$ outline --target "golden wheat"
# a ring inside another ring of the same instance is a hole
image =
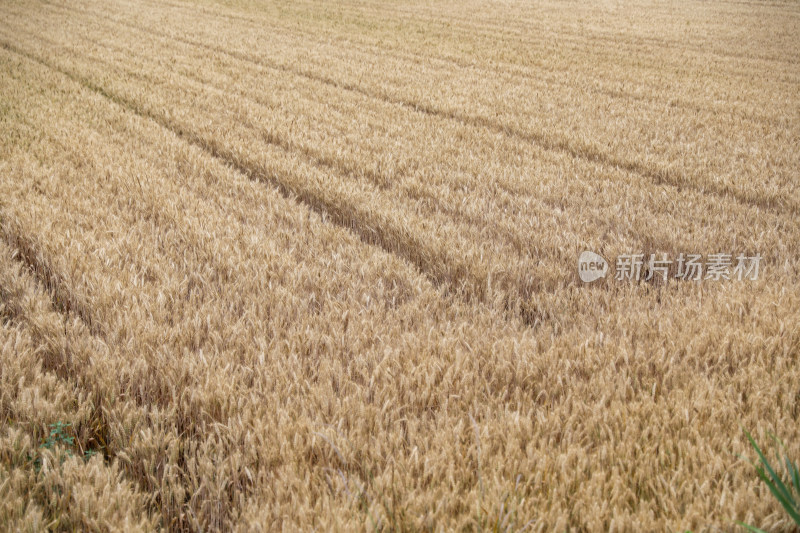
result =
[[[0,3],[0,521],[8,529],[170,530],[451,529],[628,531],[731,529],[741,519],[780,532],[792,527],[738,454],[748,453],[739,424],[756,432],[777,431],[795,456],[800,450],[800,282],[800,228],[798,184],[800,13],[792,3],[648,3],[626,6],[464,2],[257,3],[243,0],[174,2],[69,0],[58,4],[39,1]],[[748,282],[605,283],[584,287],[575,274],[576,257],[586,248],[610,257],[625,253],[762,253],[762,277]],[[63,441],[50,446],[51,424],[69,423]]]

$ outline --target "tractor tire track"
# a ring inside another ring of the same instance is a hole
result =
[[[406,228],[388,223],[378,214],[370,213],[368,202],[365,208],[357,202],[337,201],[326,197],[310,187],[302,188],[290,182],[287,176],[267,173],[255,163],[216,141],[198,134],[162,114],[146,109],[136,102],[112,92],[77,73],[66,70],[8,42],[0,41],[0,47],[44,66],[65,76],[84,87],[104,97],[130,112],[154,122],[188,143],[199,148],[249,179],[273,187],[284,197],[301,204],[330,222],[351,232],[368,245],[375,246],[413,265],[418,272],[448,296],[467,302],[488,302],[488,278],[476,274],[469,264],[441,247],[432,247],[425,236],[415,236]],[[518,280],[510,285],[518,288],[504,293],[503,308],[509,319],[517,317],[527,326],[531,327],[544,321],[548,314],[530,303],[530,295],[549,288],[534,280]]]
[[[781,214],[795,212],[800,207],[785,198],[763,193],[744,193],[733,187],[708,183],[699,184],[682,178],[677,172],[670,169],[620,157],[608,153],[595,146],[557,136],[550,136],[542,132],[524,131],[494,119],[441,108],[433,105],[372,90],[354,83],[342,82],[319,73],[270,61],[187,38],[175,36],[133,23],[114,21],[121,25],[164,38],[171,39],[278,71],[294,75],[327,85],[340,90],[356,93],[371,99],[380,100],[393,105],[398,105],[419,113],[480,128],[531,144],[547,151],[564,154],[574,158],[633,173],[649,180],[654,184],[670,186],[679,191],[688,190],[718,197],[724,200],[731,200],[745,206]]]

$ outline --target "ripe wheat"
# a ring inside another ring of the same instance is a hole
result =
[[[800,14],[793,4],[663,3],[624,7],[484,2],[316,3],[81,1],[0,3],[0,524],[13,529],[175,530],[456,529],[628,531],[730,529],[736,519],[778,531],[792,528],[738,456],[749,448],[739,427],[779,431],[795,456],[799,453],[800,235],[798,63]],[[761,252],[763,277],[745,283],[579,283],[574,264],[583,248],[603,253]],[[44,447],[50,426],[64,421],[71,439]]]

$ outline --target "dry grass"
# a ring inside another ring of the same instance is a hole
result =
[[[312,2],[68,0],[62,3],[4,1],[0,6],[0,520],[3,529],[326,530],[732,530],[737,519],[777,532],[793,528],[740,455],[749,451],[739,423],[759,436],[774,430],[800,455],[800,187],[800,40],[800,11],[794,3],[666,2],[623,5],[503,2]],[[764,257],[759,281],[654,284],[609,282],[583,286],[574,265],[584,248],[612,257],[622,253],[760,252]],[[43,448],[51,425],[60,421],[74,440]]]

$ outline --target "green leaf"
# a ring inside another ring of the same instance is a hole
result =
[[[785,500],[792,501],[792,497],[790,492],[780,478],[775,472],[768,460],[766,459],[758,445],[749,433],[745,431],[747,437],[756,451],[761,461],[773,482],[775,488],[779,490]]]
[[[800,514],[797,508],[797,504],[794,500],[791,493],[782,481],[777,475],[751,435],[745,430],[744,432],[753,447],[756,451],[760,459],[766,470],[756,466],[756,470],[760,478],[766,483],[768,488],[784,508],[796,524],[800,524]]]
[[[800,475],[797,465],[792,463],[787,455],[785,458],[786,465],[790,475],[795,492],[800,493]]]
[[[794,521],[798,524],[800,524],[800,515],[797,511],[797,505],[789,495],[788,499],[773,482],[768,478],[763,469],[757,467],[757,472],[759,476],[767,485],[769,489]]]

